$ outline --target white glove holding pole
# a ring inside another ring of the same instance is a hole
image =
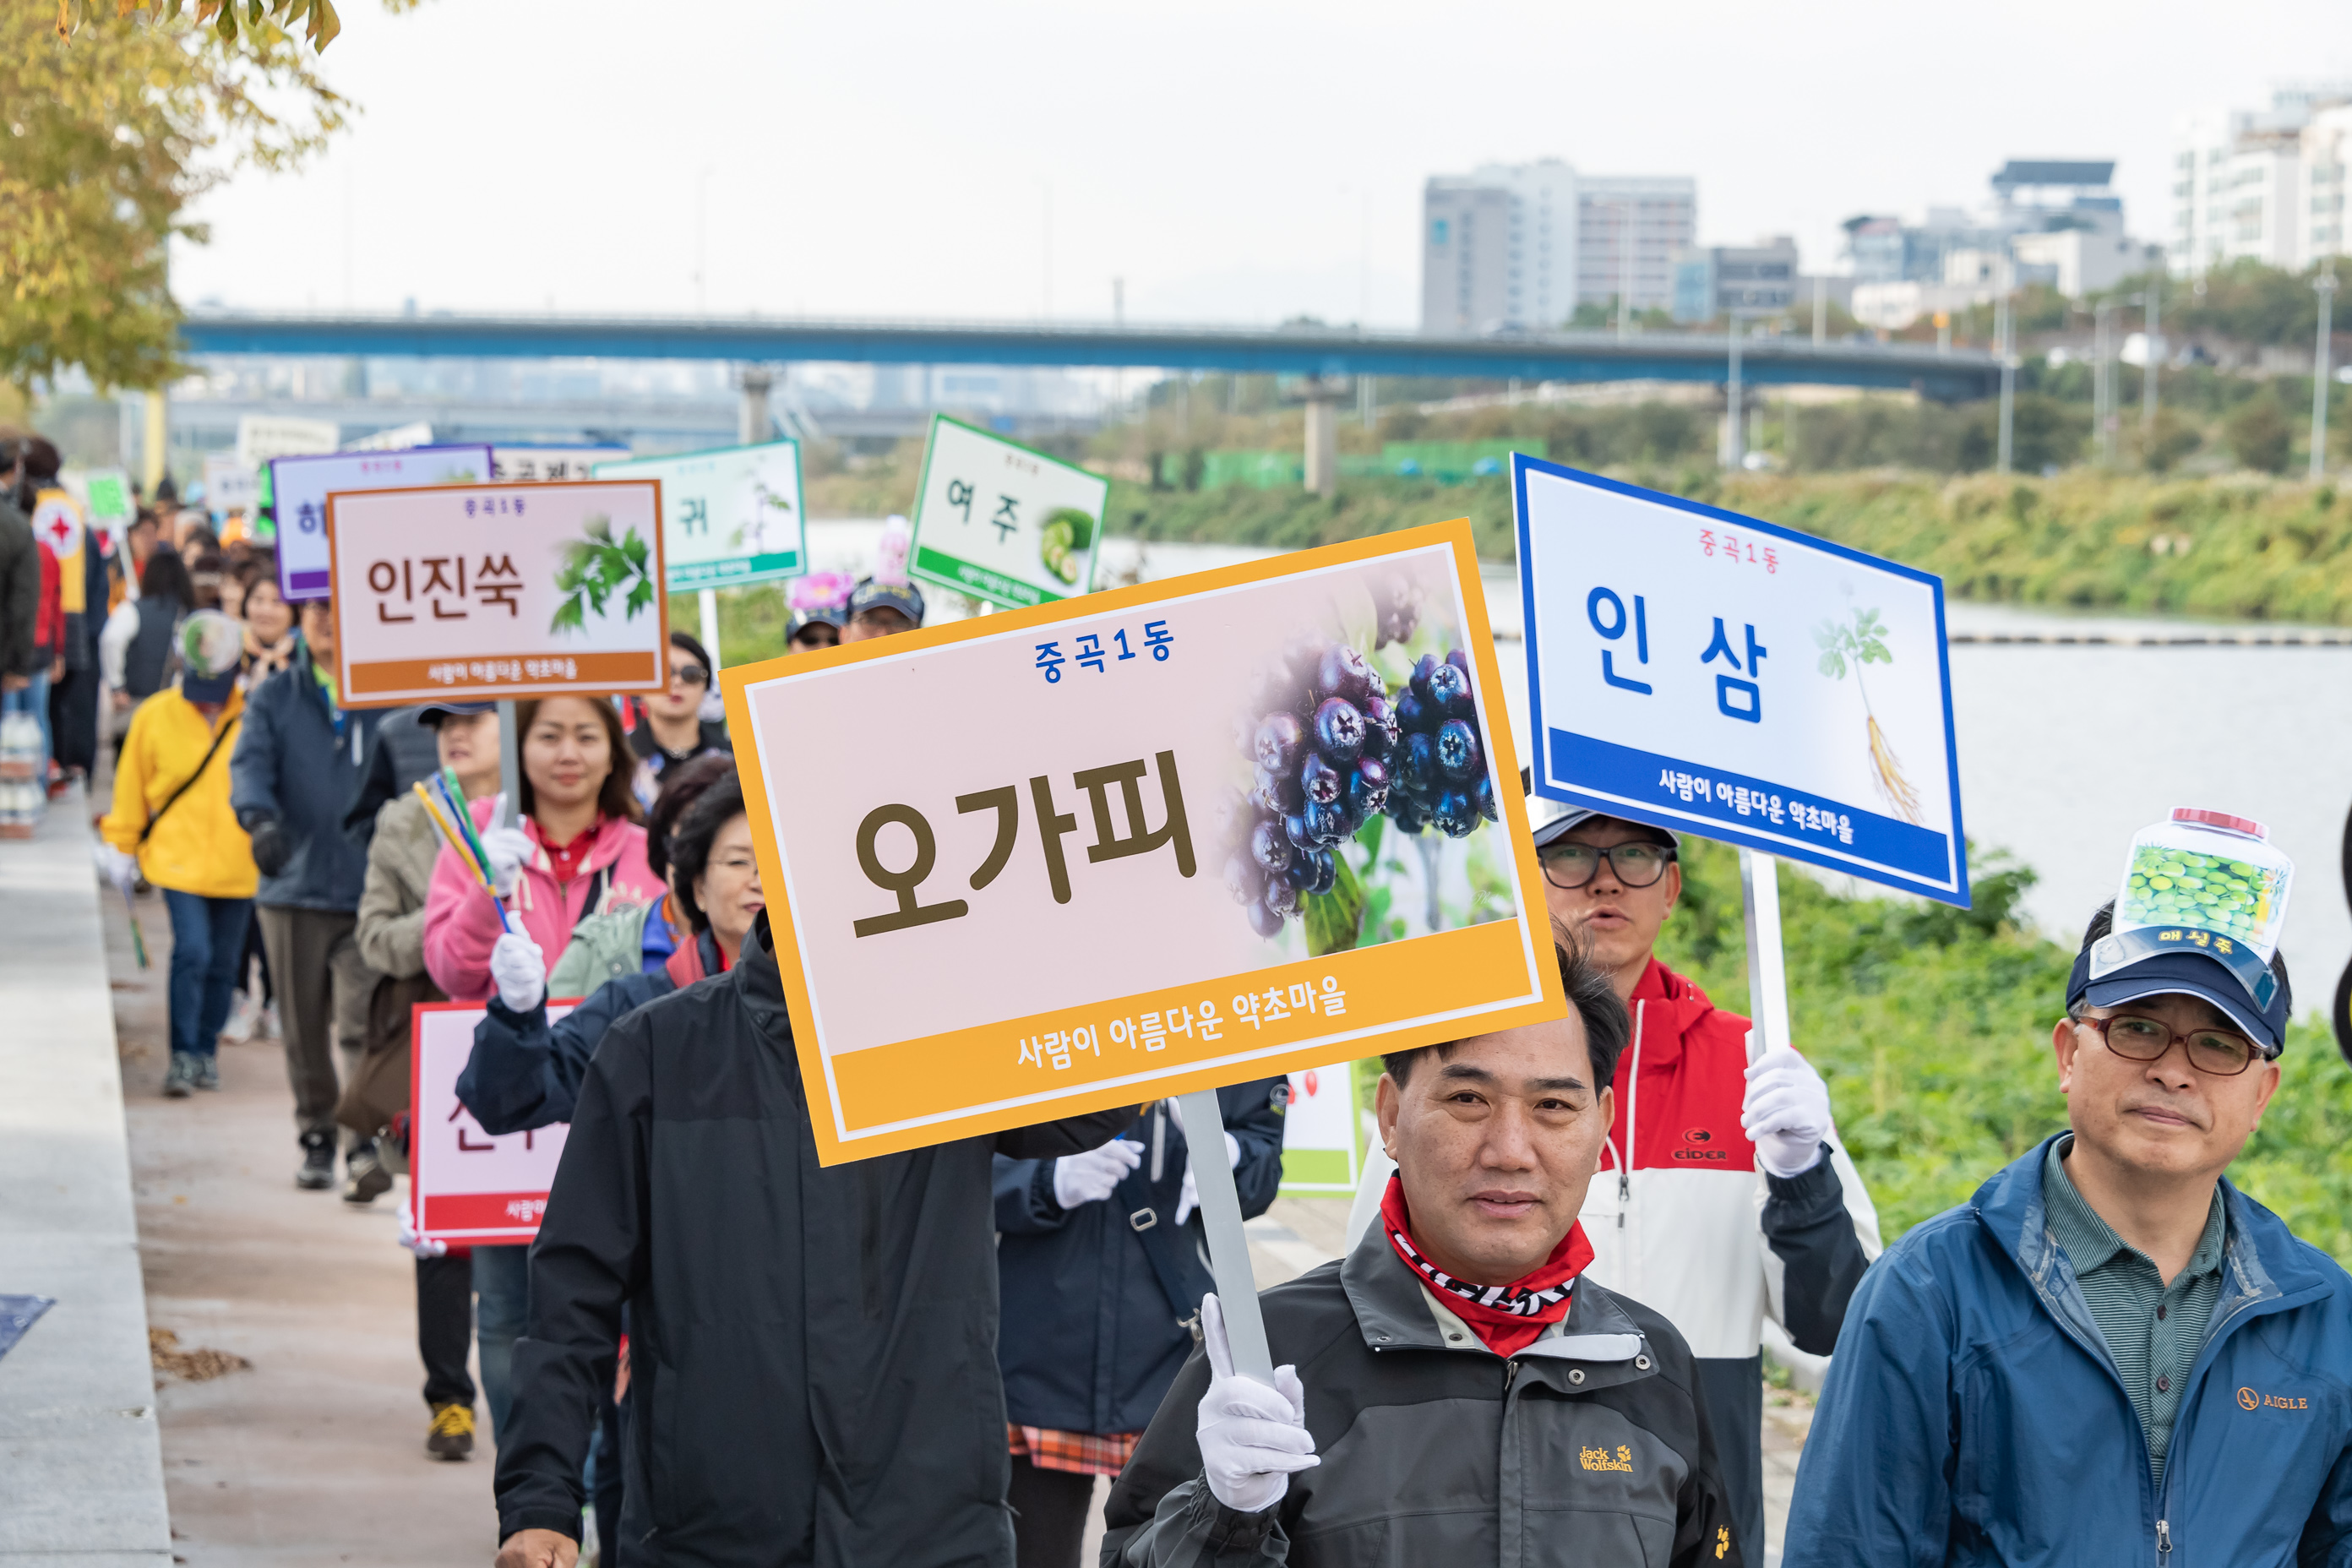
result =
[[[133,895],[139,873],[138,862],[135,858],[100,838],[93,843],[93,858],[100,873],[127,899]]]
[[[1256,1513],[1273,1507],[1286,1496],[1290,1474],[1320,1465],[1305,1419],[1303,1388],[1292,1364],[1276,1368],[1273,1388],[1234,1373],[1220,1300],[1213,1292],[1202,1298],[1202,1336],[1213,1377],[1198,1407],[1197,1441],[1209,1489],[1218,1501],[1239,1512]]]
[[[1141,1144],[1123,1139],[1116,1139],[1099,1148],[1055,1159],[1052,1183],[1055,1200],[1065,1211],[1107,1199],[1128,1173],[1137,1167],[1144,1154]]]
[[[489,968],[499,999],[509,1011],[524,1014],[540,1005],[545,996],[546,966],[542,950],[528,936],[509,931],[498,937],[489,957]]]
[[[1821,1147],[1832,1124],[1828,1089],[1817,1071],[1791,1047],[1769,1048],[1747,1068],[1741,1126],[1756,1147],[1758,1163],[1769,1174],[1788,1178],[1803,1173],[1822,1159]]]
[[[404,1204],[398,1210],[400,1245],[420,1259],[438,1258],[446,1255],[448,1246],[441,1240],[422,1238],[414,1228],[409,1209]]]
[[[1196,1177],[1191,1154],[1188,1151],[1187,1161],[1177,1206],[1174,1215],[1174,1223],[1181,1227],[1199,1205]],[[1229,1168],[1237,1169],[1242,1152],[1236,1136],[1228,1131],[1223,1135],[1227,1150]]]
[[[537,847],[531,837],[518,826],[494,826],[502,822],[506,813],[506,796],[502,792],[497,798],[491,819],[494,825],[478,832],[483,849],[489,862],[493,889],[501,900],[512,897],[519,883],[520,868],[536,856]]]

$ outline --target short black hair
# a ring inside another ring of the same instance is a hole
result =
[[[691,930],[698,933],[709,928],[709,919],[695,900],[692,883],[705,873],[717,833],[735,817],[746,814],[740,777],[732,769],[703,791],[683,816],[670,845],[669,859],[674,877],[674,897]]]
[[[2086,953],[2096,942],[2113,933],[2115,902],[2111,899],[2095,911],[2086,927],[2077,955]],[[2293,1018],[2292,988],[2283,953],[2274,952],[2268,965],[2278,983],[2281,996],[2284,999],[2284,1016]],[[2076,1004],[2069,1008],[2067,1016],[2079,1019],[2084,1004]],[[2347,1060],[2352,1060],[2352,1052],[2347,1052]]]
[[[646,859],[656,878],[667,878],[672,841],[682,817],[701,795],[722,779],[732,780],[735,773],[735,761],[730,753],[714,750],[682,763],[671,764],[660,776],[657,794],[646,817]]]
[[[1555,921],[1553,929],[1554,946],[1564,994],[1582,1022],[1595,1094],[1612,1086],[1617,1062],[1629,1043],[1632,1027],[1630,1016],[1605,973],[1586,960],[1581,945]],[[1407,1083],[1416,1060],[1433,1052],[1443,1058],[1457,1042],[1445,1042],[1382,1056],[1384,1070],[1401,1087]]]

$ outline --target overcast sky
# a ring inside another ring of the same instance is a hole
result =
[[[214,239],[174,258],[180,297],[260,308],[688,311],[699,302],[710,311],[970,318],[1108,318],[1118,276],[1129,320],[1272,321],[1295,313],[1405,327],[1417,318],[1419,197],[1427,174],[1554,155],[1591,173],[1696,175],[1706,241],[1793,232],[1811,268],[1834,262],[1835,224],[1854,212],[1974,202],[2007,156],[2114,157],[2134,234],[2162,237],[2173,118],[2203,106],[2257,106],[2278,79],[2352,75],[2345,0],[1984,0],[1963,7],[1832,0],[1775,8],[1750,4],[1411,5],[1192,0],[1186,4],[782,4],[771,0],[435,0],[402,17],[344,0],[345,32],[323,58],[326,75],[365,110],[331,152],[294,176],[241,175],[201,204]]]

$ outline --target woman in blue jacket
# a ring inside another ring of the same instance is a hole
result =
[[[1150,1106],[1120,1137],[1099,1149],[1055,1160],[993,1160],[1002,1307],[999,1355],[1004,1383],[1019,1568],[1077,1568],[1096,1475],[1116,1475],[1194,1346],[1201,1298],[1213,1289],[1188,1147],[1171,1101]],[[1279,1187],[1286,1079],[1272,1078],[1219,1089],[1229,1159],[1245,1218],[1265,1212]]]

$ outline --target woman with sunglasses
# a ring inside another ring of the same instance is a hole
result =
[[[731,753],[731,746],[714,699],[715,665],[699,640],[684,631],[671,631],[668,683],[665,690],[641,699],[639,721],[628,733],[629,746],[637,762],[633,788],[641,805],[648,810],[658,793],[661,777],[667,770],[714,752]]]

